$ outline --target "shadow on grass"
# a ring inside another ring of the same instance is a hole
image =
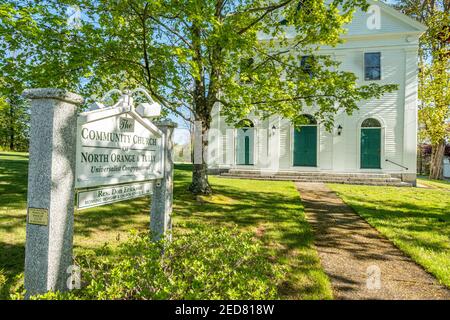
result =
[[[247,188],[242,187],[238,181],[216,178],[211,178],[214,194],[211,202],[207,197],[200,199],[187,190],[190,183],[192,166],[188,164],[176,164],[174,176],[174,208],[175,232],[183,228],[183,223],[237,226],[241,229],[252,232],[263,241],[268,250],[269,258],[280,262],[291,269],[280,289],[282,296],[293,298],[310,297],[323,298],[324,282],[314,281],[316,274],[321,272],[321,268],[312,246],[313,236],[308,223],[304,220],[303,210],[296,191],[286,194],[286,182],[283,187],[262,191],[252,185]],[[79,250],[94,249],[102,240],[97,238],[104,236],[109,239],[118,232],[126,232],[131,229],[147,230],[149,225],[150,199],[145,197],[75,212],[75,234],[84,238],[80,244],[75,243]],[[7,212],[11,209],[26,210],[27,173],[27,157],[22,155],[0,153],[0,211]],[[5,294],[14,284],[14,277],[23,272],[24,254],[24,244],[8,244],[0,241],[0,270],[3,269],[7,276],[7,282],[0,291],[0,298],[6,298]],[[0,232],[14,232],[15,228],[25,228],[25,218],[14,213],[0,216]],[[175,225],[180,223],[180,229]],[[270,184],[276,185],[277,181]]]
[[[114,231],[127,231],[131,229],[141,230],[149,227],[150,215],[149,207],[150,201],[148,197],[144,197],[142,198],[134,199],[108,205],[75,212],[75,233],[87,237],[99,230],[103,232]],[[148,221],[144,222],[139,225],[136,225],[136,219],[140,219],[144,216],[148,217]]]
[[[150,221],[150,209],[151,201],[149,197],[140,197],[142,198],[133,199],[103,206],[100,206],[75,212],[75,232],[80,235],[87,237],[91,236],[99,230],[103,232],[114,231],[127,231],[131,229],[144,230],[148,229]],[[174,178],[174,201],[178,201],[178,197],[179,193],[187,192],[187,187],[183,186],[188,183],[190,176],[186,173],[191,171],[191,165],[187,164],[176,164]],[[181,187],[180,182],[183,184]]]
[[[26,202],[27,183],[28,175],[28,160],[27,156],[14,154],[12,155],[5,153],[0,153],[0,206],[5,206],[12,207],[21,205]]]
[[[391,228],[402,240],[411,244],[438,252],[449,252],[450,246],[448,242],[434,241],[432,237],[425,236],[428,234],[437,235],[446,235],[450,241],[450,202],[449,200],[447,208],[442,207],[442,203],[428,203],[426,206],[413,203],[407,199],[400,201],[393,201],[388,199],[384,202],[375,204],[370,202],[361,203],[362,199],[358,196],[346,195],[345,199],[347,203],[351,204],[354,210],[360,214],[371,223],[379,227]],[[420,237],[411,237],[404,234],[417,234]],[[421,235],[428,240],[425,241],[420,239]]]
[[[0,152],[0,157],[15,157],[24,159],[28,161],[29,156],[28,153],[22,152]]]
[[[25,256],[25,249],[23,244],[15,244],[13,245],[2,242],[0,242],[0,277],[2,272],[6,279],[6,282],[2,283],[0,281],[0,300],[9,299],[10,290],[17,285],[16,277],[22,273],[23,273]]]
[[[245,230],[254,233],[263,243],[271,260],[289,268],[285,280],[280,286],[279,290],[282,297],[291,299],[312,298],[327,298],[324,289],[328,282],[324,275],[323,279],[315,275],[323,272],[313,246],[313,233],[303,214],[303,210],[298,193],[290,182],[271,181],[270,185],[274,188],[266,188],[269,182],[259,181],[228,179],[212,177],[210,181],[213,188],[213,195],[209,197],[196,197],[187,191],[190,181],[190,166],[184,166],[182,170],[176,171],[174,192],[177,196],[174,200],[174,220],[176,224],[175,230],[179,230],[183,223],[206,224],[217,226],[238,226],[240,230]]]
[[[176,216],[182,217],[187,219],[195,216],[195,220],[200,223],[237,225],[246,228],[253,227],[257,227],[268,222],[278,225],[279,231],[287,231],[282,234],[284,244],[294,247],[301,246],[309,244],[311,239],[304,239],[301,235],[304,230],[308,228],[308,223],[301,217],[302,209],[298,196],[294,195],[283,196],[279,193],[260,192],[259,190],[250,191],[218,183],[213,183],[213,190],[215,195],[219,195],[230,201],[226,204],[222,203],[210,203],[206,201],[197,201],[195,196],[186,191],[190,181],[186,180],[175,182],[174,192],[177,196],[173,203],[176,207]]]

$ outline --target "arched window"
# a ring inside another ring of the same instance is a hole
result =
[[[367,118],[362,122],[361,127],[366,128],[381,128],[381,125],[379,121],[373,118]]]
[[[248,119],[243,119],[236,124],[236,128],[240,128],[241,129],[245,132],[249,129],[247,128],[254,128],[254,125],[252,121]]]
[[[317,121],[316,120],[312,115],[308,114],[303,114],[299,116],[298,116],[296,120],[296,123],[301,126],[302,125],[317,125]]]

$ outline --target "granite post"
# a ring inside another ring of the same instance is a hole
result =
[[[164,121],[155,124],[164,134],[163,136],[165,149],[163,163],[164,161],[164,177],[160,180],[155,181],[153,188],[151,207],[150,228],[153,240],[157,241],[167,236],[170,241],[171,235],[172,223],[171,218],[173,198],[173,134],[176,123],[169,121]]]
[[[25,262],[25,281],[26,297],[36,294],[59,290],[67,290],[68,269],[72,262],[75,168],[76,139],[77,121],[77,104],[82,103],[83,98],[75,94],[59,89],[46,88],[25,90],[23,96],[31,100],[31,112],[28,181],[26,237]]]

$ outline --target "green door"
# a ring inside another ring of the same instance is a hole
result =
[[[366,129],[362,128],[361,131],[361,168],[373,169],[377,169],[381,168],[380,163],[381,139],[381,129],[377,128]]]
[[[236,164],[241,165],[253,165],[253,159],[254,133],[253,128],[241,128],[237,130],[236,145]]]
[[[249,165],[250,163],[250,140],[248,136],[245,136],[245,165]]]
[[[293,166],[317,166],[317,126],[302,126],[299,130],[295,128],[294,137],[294,153]]]

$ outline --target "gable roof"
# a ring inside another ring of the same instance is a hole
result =
[[[405,35],[419,38],[422,33],[426,31],[427,27],[404,14],[398,11],[389,5],[383,2],[374,0],[367,0],[367,2],[370,6],[366,12],[361,8],[357,8],[353,14],[352,19],[349,23],[343,26],[347,33],[342,34],[342,38],[364,39],[376,38],[381,39],[385,36],[389,36],[393,35],[397,36],[401,36]],[[374,23],[372,27],[372,22]]]
[[[427,30],[427,27],[423,24],[412,18],[402,13],[395,9],[391,6],[387,4],[382,1],[367,0],[368,3],[372,5],[377,5],[381,7],[386,13],[398,19],[419,31],[423,32]]]
[[[393,8],[393,7],[381,1],[373,0],[366,0],[369,5],[379,6],[381,18],[381,28],[373,29],[369,29],[367,25],[368,20],[371,16],[371,12],[367,12],[358,7],[353,14],[352,20],[347,24],[342,27],[348,31],[340,36],[344,38],[355,38],[364,37],[362,38],[377,37],[379,38],[385,35],[412,35],[418,38],[421,34],[427,30],[426,26]],[[285,30],[287,38],[291,38],[295,37],[295,28],[291,26],[287,26]],[[263,41],[272,39],[272,36],[263,32],[258,32],[258,38]],[[282,18],[279,22],[283,23]],[[331,0],[324,0],[327,2]]]

